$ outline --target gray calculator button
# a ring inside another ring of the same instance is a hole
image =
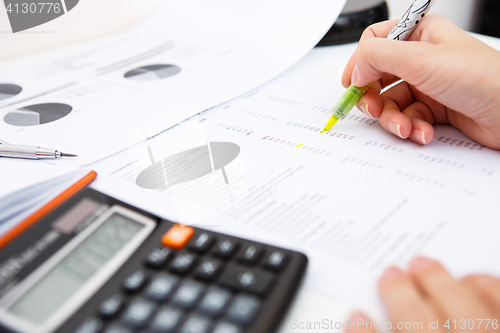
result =
[[[175,293],[172,300],[172,304],[177,307],[184,309],[192,309],[199,299],[205,288],[204,284],[193,280],[185,280],[180,286]]]
[[[261,306],[261,302],[256,296],[240,294],[235,297],[233,302],[230,307],[227,315],[229,320],[230,321],[236,324],[247,325],[251,323],[255,317]]]
[[[179,274],[186,274],[192,268],[196,261],[196,257],[193,255],[189,253],[182,253],[177,256],[172,262],[170,268],[171,271],[176,273]]]
[[[262,248],[256,245],[249,245],[248,247],[244,248],[242,253],[239,255],[238,260],[243,263],[248,264],[255,264],[260,257],[262,252]]]
[[[213,280],[220,270],[221,270],[222,266],[218,260],[213,259],[209,258],[211,259],[205,259],[201,262],[196,271],[195,275],[197,279],[208,281]]]
[[[213,254],[216,256],[221,257],[226,259],[230,257],[235,251],[237,249],[238,245],[237,241],[234,241],[229,239],[225,239],[218,242],[214,250]]]
[[[154,248],[149,255],[146,261],[147,265],[153,268],[159,268],[163,266],[167,261],[172,254],[172,250],[164,247],[165,248]]]
[[[288,256],[287,258],[287,256],[284,252],[276,250],[271,253],[266,259],[264,265],[265,268],[276,271],[282,271],[287,263]]]
[[[182,327],[179,333],[208,333],[208,330],[211,324],[211,322],[208,318],[197,315],[190,315],[186,320],[182,326]]]
[[[99,311],[101,315],[108,318],[113,316],[117,314],[119,312],[123,305],[123,297],[119,294],[115,294],[102,302],[99,308]]]
[[[245,266],[232,263],[229,263],[219,279],[220,284],[235,290],[254,293],[265,297],[270,291],[274,283],[274,276],[272,273],[261,270],[252,270]]]
[[[213,286],[208,289],[208,290],[199,305],[199,310],[204,314],[210,317],[217,317],[222,315],[228,304],[233,294],[228,290],[224,288]]]
[[[120,326],[115,324],[110,326],[103,332],[106,333],[133,333],[133,331],[127,328],[125,328],[122,326]]]
[[[165,273],[160,273],[155,275],[149,284],[146,288],[145,292],[145,296],[149,299],[160,302],[165,301],[171,294],[173,290],[179,282],[179,278],[173,275]]]
[[[101,332],[103,327],[103,323],[99,318],[95,317],[88,317],[77,329],[74,333],[97,333]]]
[[[127,277],[124,282],[124,287],[127,291],[132,292],[134,292],[138,290],[143,286],[146,281],[146,274],[142,271],[137,271]]]
[[[126,310],[121,317],[121,321],[124,326],[134,329],[138,329],[143,327],[146,325],[156,309],[155,303],[145,300],[141,299],[137,299],[132,301]]]
[[[242,332],[241,328],[232,324],[224,322],[221,322],[216,325],[211,333],[242,333]]]
[[[195,240],[191,245],[190,247],[191,249],[200,253],[205,253],[212,244],[215,238],[207,233],[201,233]]]
[[[175,332],[181,321],[183,316],[183,312],[179,310],[169,307],[162,307],[158,312],[155,317],[150,327],[152,333],[168,333]]]

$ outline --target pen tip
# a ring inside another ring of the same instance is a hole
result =
[[[77,157],[77,155],[68,153],[61,153],[61,157]]]

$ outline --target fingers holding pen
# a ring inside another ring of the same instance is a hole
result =
[[[365,93],[357,104],[357,108],[368,116],[376,118],[380,117],[383,110],[383,103],[381,98],[380,93],[383,87],[383,83],[381,79],[372,85]]]
[[[428,108],[426,105],[421,102],[417,101],[408,107],[402,112],[406,115],[411,119],[412,125],[411,133],[409,137],[412,141],[420,144],[425,145],[431,142],[434,136],[434,128],[429,122],[425,120],[423,115]]]
[[[415,98],[412,88],[405,82],[401,82],[379,96],[380,87],[380,83],[375,83],[362,98],[358,104],[358,108],[365,113],[373,117],[379,117],[379,121],[383,128],[402,139],[410,138],[414,142],[425,145],[432,141],[434,134],[434,130],[432,126],[435,122],[434,116],[427,104]]]
[[[383,106],[383,110],[379,118],[379,122],[385,130],[397,136],[402,139],[407,139],[411,135],[412,129],[412,122],[410,118],[406,115],[402,113],[399,107],[394,100],[384,97],[382,99]]]
[[[419,144],[425,145],[431,142],[434,136],[434,129],[430,123],[425,120],[421,110],[426,109],[426,105],[418,101],[408,106],[401,113],[401,111],[395,101],[386,97],[382,99],[384,105],[383,110],[380,116],[379,121],[383,128],[402,139],[406,139],[408,138]]]
[[[368,27],[363,33],[360,39],[358,47],[349,60],[344,70],[342,78],[342,85],[346,88],[351,84],[351,80],[352,74],[357,62],[358,52],[361,44],[365,41],[371,38],[385,38],[394,27],[397,21],[398,20],[391,20],[374,24]]]

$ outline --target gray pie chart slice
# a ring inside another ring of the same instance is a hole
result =
[[[68,115],[72,111],[72,107],[70,105],[59,103],[45,103],[43,104],[37,104],[28,106],[8,112],[3,118],[6,123],[15,126],[34,126],[49,123],[60,119]]]
[[[22,87],[18,86],[19,85],[10,84],[0,83],[0,100],[3,100],[14,96],[18,94],[22,91]]]
[[[207,175],[220,169],[223,171],[224,177],[227,184],[227,177],[223,168],[233,161],[239,155],[240,147],[234,143],[226,142],[210,142],[210,147],[211,155],[214,166],[214,171],[212,167],[209,150],[207,145],[197,147],[175,154],[156,162],[141,172],[136,180],[136,184],[140,187],[146,189],[166,189],[167,185],[172,186],[184,183]]]
[[[124,77],[131,80],[140,81],[149,81],[162,79],[167,78],[173,76],[177,74],[181,71],[181,68],[175,65],[163,64],[157,64],[155,65],[150,65],[137,68],[131,70],[124,74]]]

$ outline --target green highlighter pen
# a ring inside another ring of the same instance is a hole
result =
[[[332,111],[333,113],[322,133],[329,131],[339,120],[343,120],[352,109],[359,101],[364,94],[369,88],[372,84],[360,88],[353,85],[350,85],[344,93],[339,100],[337,104]]]
[[[430,8],[436,0],[414,0],[411,5],[387,37],[388,39],[404,41],[408,38],[430,9]],[[329,131],[339,120],[343,120],[352,109],[356,105],[372,84],[370,84],[364,87],[358,87],[351,85],[342,96],[332,111],[333,113],[322,133]]]

